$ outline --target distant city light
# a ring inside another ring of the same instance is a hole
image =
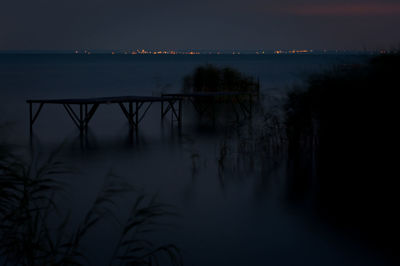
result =
[[[274,54],[302,54],[311,53],[314,51],[312,50],[276,50],[275,49]]]
[[[389,53],[391,51],[383,49],[372,51],[333,50],[329,50],[323,49],[324,50],[301,49],[284,49],[268,50],[266,51],[261,49],[257,50],[193,50],[189,49],[185,50],[159,49],[129,49],[108,51],[94,50],[85,49],[80,50],[73,50],[70,52],[77,55],[80,54],[88,55],[95,54],[102,54],[107,53],[113,55],[123,55],[127,56],[138,55],[203,55],[257,55],[261,56],[264,55],[286,55],[309,54],[328,54],[355,53],[384,54]]]

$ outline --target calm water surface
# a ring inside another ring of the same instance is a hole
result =
[[[0,108],[2,122],[11,122],[8,132],[9,140],[35,153],[51,151],[64,143],[61,154],[64,161],[78,169],[78,174],[63,176],[63,181],[66,185],[65,192],[60,194],[59,205],[74,212],[72,223],[78,222],[96,196],[104,181],[106,174],[111,171],[121,176],[132,185],[150,194],[157,193],[162,202],[174,205],[179,215],[167,221],[174,225],[151,236],[160,243],[174,243],[182,249],[185,265],[384,265],[382,258],[369,250],[355,239],[351,239],[314,218],[307,209],[307,201],[297,202],[293,198],[287,171],[287,162],[284,154],[262,157],[250,152],[240,152],[240,143],[262,124],[258,120],[242,123],[238,132],[219,125],[215,129],[206,122],[199,123],[190,105],[184,105],[184,119],[181,131],[167,119],[160,121],[158,104],[154,104],[140,126],[139,135],[130,136],[125,118],[116,105],[102,105],[91,122],[88,137],[82,141],[72,122],[60,106],[45,106],[35,126],[32,151],[29,147],[28,124],[28,109],[25,100],[31,98],[93,97],[127,95],[158,95],[162,92],[178,92],[181,88],[182,78],[193,71],[197,66],[211,63],[220,66],[229,66],[260,79],[262,93],[267,94],[265,103],[280,102],[291,86],[301,83],[308,74],[330,68],[335,64],[359,63],[367,59],[362,56],[305,55],[301,56],[119,56],[97,55],[86,56],[66,55],[0,55]],[[100,224],[87,242],[87,251],[94,265],[101,265],[110,254],[110,243],[116,242],[116,224],[105,222]],[[121,200],[114,212],[123,215],[130,206],[125,200]],[[229,151],[222,168],[219,162],[224,144]]]

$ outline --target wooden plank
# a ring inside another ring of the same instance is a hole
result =
[[[226,96],[230,96],[249,95],[253,95],[253,93],[245,92],[230,92],[219,91],[215,92],[203,92],[183,93],[174,93],[162,94],[163,97],[181,97],[185,98],[194,97],[199,97],[199,98],[203,97],[207,97]]]
[[[27,103],[36,103],[57,104],[101,104],[118,103],[141,102],[164,102],[168,100],[163,97],[149,96],[120,96],[116,97],[110,97],[88,98],[65,99],[31,99],[27,100]]]

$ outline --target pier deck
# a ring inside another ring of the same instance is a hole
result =
[[[35,99],[27,100],[30,111],[30,133],[32,136],[33,126],[37,119],[44,105],[49,104],[53,104],[62,105],[76,126],[77,126],[81,133],[83,133],[87,130],[89,122],[93,117],[100,105],[105,104],[118,104],[129,123],[132,129],[136,129],[153,103],[160,102],[162,106],[162,118],[170,111],[171,111],[173,119],[175,118],[180,126],[182,119],[181,103],[182,99],[177,97],[166,97],[144,96],[120,96],[116,97],[83,98],[71,99]],[[163,113],[164,103],[166,103],[168,110]],[[39,105],[35,112],[34,105]],[[144,108],[144,112],[140,114],[141,108]],[[176,103],[178,103],[178,107],[174,107]]]
[[[239,114],[234,105],[238,105],[245,117],[251,117],[252,109],[252,101],[254,94],[246,92],[200,92],[198,93],[174,93],[162,94],[161,97],[151,96],[127,96],[109,97],[87,98],[57,99],[32,99],[28,100],[30,115],[30,134],[32,135],[33,131],[33,127],[44,105],[54,104],[63,106],[69,116],[82,134],[86,132],[89,123],[100,106],[104,104],[117,104],[120,108],[127,119],[131,129],[138,129],[138,125],[143,119],[153,103],[161,103],[161,120],[169,113],[171,113],[173,123],[175,119],[180,127],[182,123],[182,101],[187,99],[192,103],[197,111],[201,114],[211,108],[214,113],[215,103],[222,100],[231,103],[238,119],[239,119]],[[35,111],[35,106],[38,106]]]

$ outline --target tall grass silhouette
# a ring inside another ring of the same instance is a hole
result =
[[[76,228],[71,228],[70,223],[69,213],[58,208],[57,203],[54,199],[56,194],[62,192],[64,185],[55,176],[60,175],[71,174],[71,169],[62,162],[57,160],[57,152],[51,153],[43,163],[35,157],[27,162],[19,155],[14,154],[8,145],[2,144],[0,148],[0,261],[2,265],[86,265],[91,261],[85,254],[82,242],[88,237],[89,232],[94,231],[97,224],[107,217],[115,217],[116,198],[125,193],[138,193],[137,197],[131,204],[131,210],[128,218],[120,229],[121,234],[117,245],[109,248],[115,250],[107,265],[159,265],[161,257],[165,254],[170,265],[183,265],[182,259],[179,248],[172,244],[158,245],[146,237],[149,233],[160,229],[158,220],[163,217],[174,214],[171,206],[160,203],[157,197],[140,193],[116,175],[110,174],[106,176],[104,185],[89,210]],[[50,221],[50,216],[55,214],[64,217],[57,225]]]

